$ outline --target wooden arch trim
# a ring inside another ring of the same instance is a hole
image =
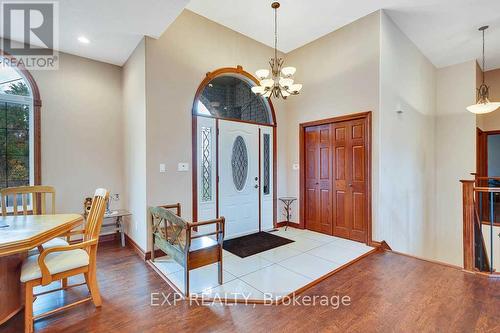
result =
[[[207,72],[204,78],[198,87],[192,105],[192,218],[194,222],[198,221],[198,192],[197,173],[198,169],[197,148],[197,123],[196,104],[205,87],[209,84],[210,81],[219,76],[226,74],[237,74],[245,77],[255,84],[259,84],[259,80],[249,72],[245,71],[241,65],[237,65],[237,67],[225,67],[217,69],[211,72]],[[276,228],[277,218],[277,124],[275,110],[270,98],[267,98],[267,102],[271,113],[272,121],[272,125],[266,125],[273,127],[273,223]],[[218,214],[218,183],[216,180],[216,198],[217,216]],[[218,181],[218,161],[216,161],[216,176]],[[234,119],[226,119],[232,121],[238,121]],[[216,146],[218,146],[218,138],[216,141]],[[213,118],[217,119],[225,119],[223,118]],[[243,123],[247,121],[239,121]],[[266,124],[259,124],[264,126]]]
[[[35,80],[29,71],[21,64],[18,62],[16,68],[24,77],[28,82],[30,86],[32,94],[33,102],[33,121],[34,127],[33,131],[34,135],[34,185],[41,185],[42,180],[41,179],[41,112],[42,102],[39,90]],[[4,58],[15,59],[15,57],[1,49],[0,50],[0,56]]]

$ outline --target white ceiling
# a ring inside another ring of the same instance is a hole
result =
[[[280,0],[282,5],[279,11],[279,49],[287,53],[364,16],[379,9],[385,9],[402,30],[438,68],[481,57],[481,36],[476,28],[487,23],[492,27],[487,31],[487,69],[500,68],[500,0]],[[273,13],[270,0],[95,0],[59,0],[60,17],[59,50],[73,54],[118,65],[124,63],[143,36],[159,37],[185,7],[201,15],[270,46],[273,46]],[[91,42],[87,45],[79,43],[76,38],[85,35]]]
[[[481,37],[476,28],[488,23],[491,27],[487,35],[487,69],[500,67],[500,0],[324,0],[281,0],[281,7],[278,11],[279,37],[278,48],[285,53],[289,52],[362,17],[379,9],[385,9],[402,30],[437,67],[441,67],[462,62],[480,57]],[[273,46],[273,13],[270,0],[191,0],[187,8],[201,15],[270,46]]]
[[[64,52],[118,65],[123,65],[144,35],[158,38],[182,11],[189,0],[79,0],[60,0],[59,5],[59,50]],[[76,39],[82,34],[90,40],[90,44],[82,44]],[[19,41],[19,38],[12,38]]]
[[[481,65],[482,34],[476,29],[486,24],[491,27],[485,32],[486,48],[486,70],[500,68],[500,0],[446,0],[426,1],[427,5],[417,0],[418,5],[407,8],[397,7],[390,8],[387,12],[401,29],[433,63],[438,68],[463,62],[473,59],[477,59]]]

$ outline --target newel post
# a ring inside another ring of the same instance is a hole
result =
[[[461,180],[463,192],[463,235],[464,269],[468,271],[473,271],[475,266],[474,253],[474,216],[475,212],[474,207],[474,188],[475,180]]]

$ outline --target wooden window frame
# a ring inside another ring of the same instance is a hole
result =
[[[30,72],[18,62],[14,62],[18,64],[17,69],[28,83],[32,93],[33,121],[33,147],[34,151],[33,155],[34,165],[33,164],[34,172],[34,185],[41,185],[42,181],[41,166],[41,112],[42,102],[37,84]],[[11,60],[16,59],[12,55],[0,49],[0,57],[7,58]]]

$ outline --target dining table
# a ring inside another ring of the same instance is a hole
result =
[[[73,229],[83,224],[83,216],[78,214],[56,214],[52,215],[21,215],[0,217],[0,326],[21,310],[24,306],[23,295],[23,286],[20,281],[20,277],[22,262],[28,255],[28,251],[34,249],[46,242],[57,237],[63,236]]]

